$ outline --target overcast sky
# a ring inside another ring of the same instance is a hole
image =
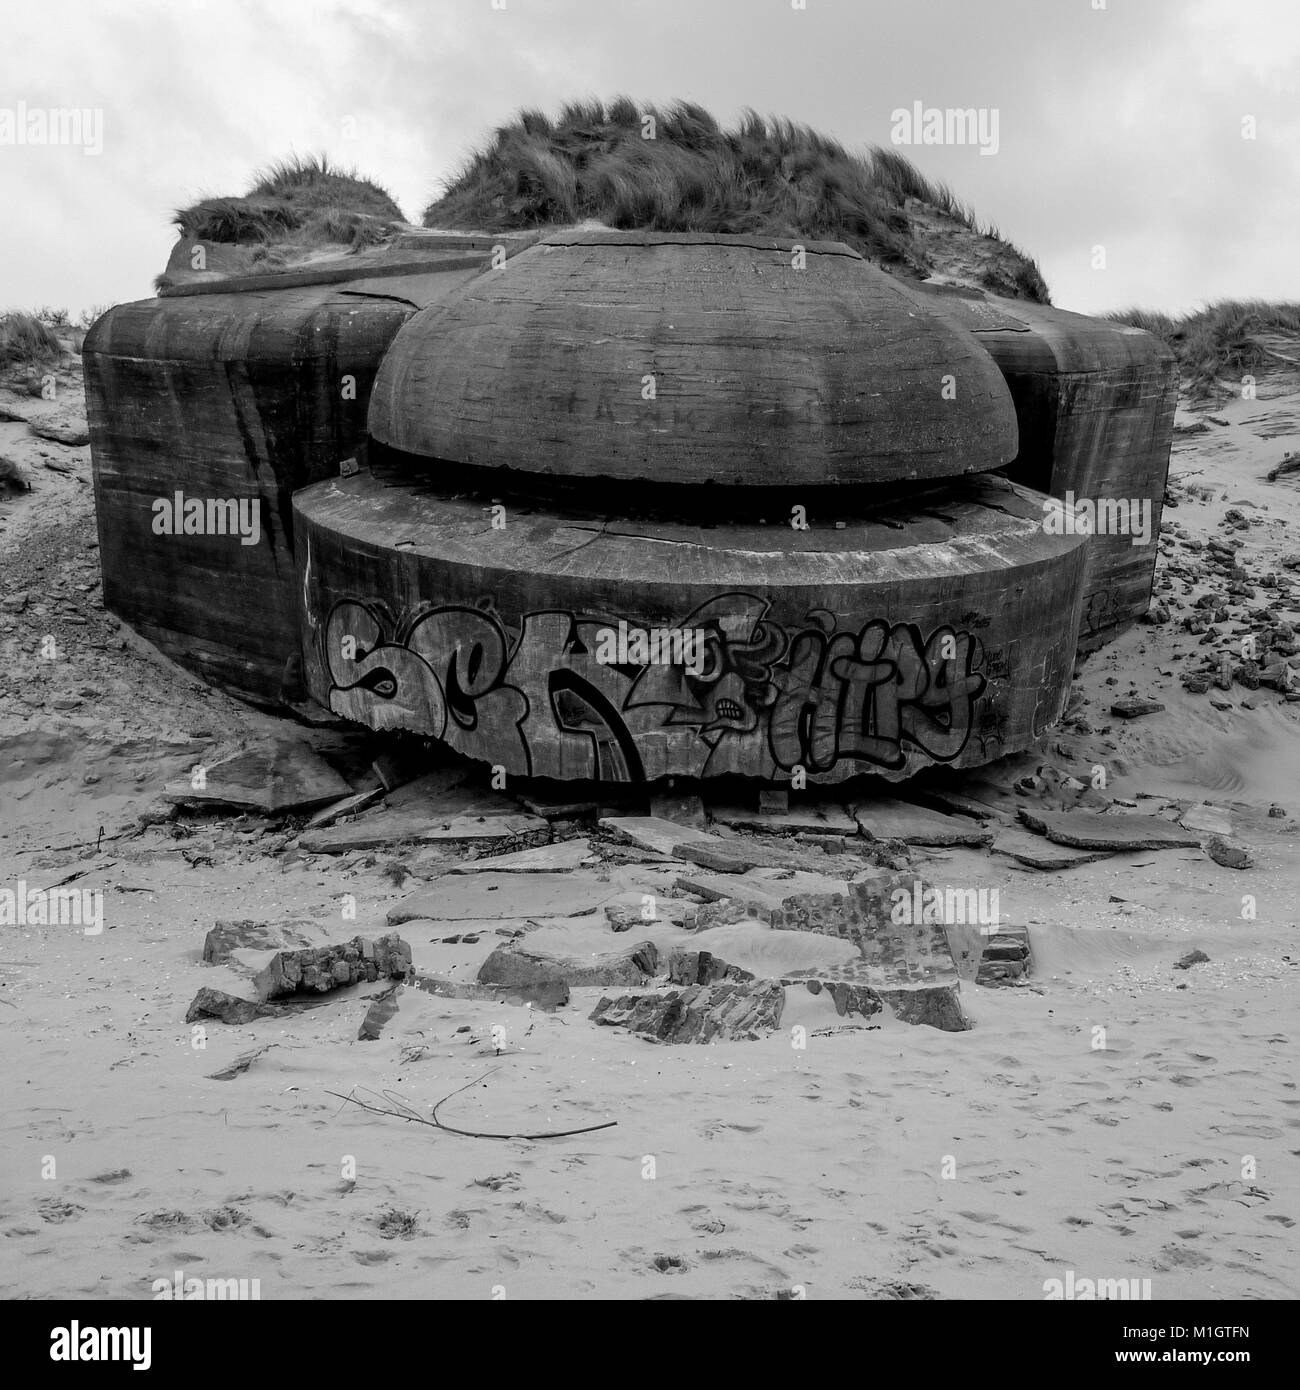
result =
[[[890,143],[895,109],[984,107],[997,116],[997,153],[969,145],[915,146],[904,150],[1039,261],[1057,305],[1091,312],[1136,303],[1175,311],[1225,296],[1300,300],[1300,0],[1103,0],[1000,0],[338,0],[43,0],[39,5],[0,0],[0,308],[100,305],[147,296],[175,238],[170,211],[203,195],[246,191],[252,170],[285,153],[326,151],[389,188],[411,221],[471,148],[522,105],[554,109],[567,98],[625,93],[644,100],[696,99],[727,124],[746,106],[811,123],[853,148]],[[22,103],[31,109],[102,109],[102,150],[9,143]],[[1245,118],[1254,118],[1255,139],[1242,138]],[[1105,248],[1105,269],[1093,268],[1097,245]]]

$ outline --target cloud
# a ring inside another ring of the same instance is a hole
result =
[[[1099,11],[1087,0],[913,0],[905,6],[810,0],[802,11],[781,0],[504,0],[350,0],[122,0],[104,8],[57,0],[11,12],[0,60],[0,104],[103,107],[106,145],[98,159],[69,148],[0,149],[0,305],[53,303],[75,308],[147,295],[173,239],[170,210],[203,194],[244,190],[256,168],[291,151],[326,151],[387,186],[412,219],[491,129],[525,104],[554,110],[565,99],[622,92],[650,100],[693,98],[731,121],[747,106],[808,121],[853,146],[889,142],[891,110],[919,100],[930,106],[997,107],[1001,149],[991,158],[972,148],[921,147],[910,151],[924,168],[1040,261],[1058,303],[1091,312],[1135,301],[1172,310],[1226,294],[1295,297],[1291,235],[1300,213],[1300,114],[1292,97],[1300,24],[1294,0],[1111,0]],[[1241,139],[1241,118],[1255,115],[1256,140]],[[1093,246],[1106,247],[1106,270],[1092,269]]]

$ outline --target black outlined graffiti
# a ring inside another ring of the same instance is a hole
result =
[[[982,645],[971,633],[942,625],[924,637],[917,625],[873,619],[857,629],[837,628],[835,615],[818,609],[792,637],[769,616],[769,602],[751,593],[726,593],[705,602],[676,625],[704,633],[705,660],[692,671],[681,665],[610,666],[596,660],[599,635],[614,620],[551,610],[527,613],[513,632],[487,607],[450,606],[423,610],[396,621],[381,607],[347,599],[334,604],[320,637],[331,682],[331,710],[377,729],[404,728],[426,733],[512,774],[634,782],[658,775],[654,755],[673,740],[673,771],[698,776],[738,768],[769,776],[801,766],[810,773],[823,773],[842,762],[897,771],[918,751],[929,761],[948,762],[962,754],[975,726],[975,704],[988,685]]]

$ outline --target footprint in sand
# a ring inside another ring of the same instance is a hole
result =
[[[246,1224],[249,1220],[248,1214],[240,1209],[226,1204],[222,1207],[208,1210],[201,1213],[201,1218],[208,1227],[215,1231],[236,1229]]]
[[[55,1224],[74,1219],[86,1209],[74,1203],[51,1197],[41,1200],[37,1205],[37,1210],[43,1221]]]
[[[1202,1267],[1212,1263],[1210,1256],[1185,1247],[1167,1245],[1162,1248],[1162,1257],[1155,1260],[1152,1265],[1156,1271],[1164,1272],[1179,1268],[1189,1268]]]
[[[709,1215],[691,1223],[691,1229],[697,1233],[706,1234],[719,1234],[726,1230],[726,1223],[718,1217]]]
[[[353,1250],[352,1255],[353,1259],[360,1264],[370,1266],[384,1263],[393,1258],[393,1252],[386,1250]]]
[[[860,1276],[849,1281],[848,1287],[865,1292],[870,1298],[882,1300],[917,1301],[937,1300],[941,1297],[937,1290],[925,1285],[897,1280],[882,1280],[865,1276]]]
[[[119,1169],[93,1176],[88,1180],[94,1183],[109,1185],[117,1184],[125,1181],[132,1176],[131,1171],[125,1168]]]

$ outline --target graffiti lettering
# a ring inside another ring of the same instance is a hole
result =
[[[731,592],[708,601],[671,628],[650,628],[619,620],[549,610],[525,614],[514,632],[487,608],[448,605],[394,621],[384,610],[354,601],[336,602],[320,634],[334,712],[378,729],[404,728],[428,733],[511,774],[635,782],[662,774],[670,744],[674,771],[690,765],[699,776],[734,770],[771,775],[798,767],[823,774],[842,761],[899,771],[917,749],[935,762],[957,759],[972,735],[975,703],[987,686],[982,645],[968,632],[941,625],[924,638],[916,624],[871,620],[857,630],[839,628],[836,616],[821,609],[807,616],[816,624],[790,636],[768,616],[768,603],[755,595]],[[663,632],[690,632],[692,644],[655,641]],[[610,631],[620,634],[613,660]]]

